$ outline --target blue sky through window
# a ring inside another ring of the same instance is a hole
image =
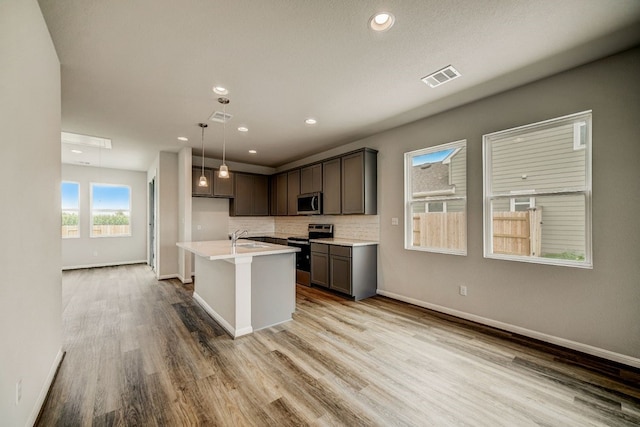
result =
[[[71,182],[62,182],[61,186],[62,202],[62,210],[75,210],[79,209],[79,184]]]
[[[416,156],[412,158],[412,165],[416,166],[429,163],[433,163],[440,162],[452,153],[455,149],[448,149]]]
[[[97,184],[92,184],[92,210],[115,210],[130,211],[130,188],[126,186],[105,185]]]

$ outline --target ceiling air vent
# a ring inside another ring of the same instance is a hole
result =
[[[61,142],[67,144],[79,145],[84,146],[99,148],[112,149],[111,139],[98,137],[72,133],[68,132],[61,132]]]
[[[421,80],[426,84],[433,88],[434,88],[454,79],[462,75],[452,66],[450,65],[446,67],[422,78]]]
[[[210,116],[209,120],[214,122],[223,123],[230,121],[233,116],[231,114],[225,113],[221,111],[216,111]]]

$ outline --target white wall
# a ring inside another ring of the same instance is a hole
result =
[[[2,202],[0,206],[0,269],[3,278],[0,288],[0,424],[7,426],[32,425],[43,402],[61,356],[62,338],[61,306],[60,189],[61,176],[60,165],[60,66],[54,47],[36,0],[2,0],[0,4],[0,131],[1,138],[0,175]],[[16,382],[22,378],[22,401],[15,404]]]
[[[185,147],[178,152],[178,210],[179,220],[178,241],[183,242],[192,240],[192,232],[191,228],[192,214],[192,151],[191,147]],[[190,283],[193,269],[192,264],[192,253],[178,247],[178,276],[183,283]]]
[[[640,114],[640,47],[618,55],[403,126],[303,160],[297,164],[366,146],[378,149],[378,212],[380,217],[379,292],[394,297],[516,331],[640,367],[640,221],[636,218],[640,208],[640,129],[638,118]],[[485,259],[483,255],[482,186],[482,135],[488,133],[582,111],[593,109],[593,226],[594,266],[592,270]],[[468,257],[403,250],[403,152],[461,139],[468,140]],[[468,297],[458,295],[458,285],[468,286]],[[393,216],[401,221],[397,227],[390,224]]]
[[[156,199],[157,203],[156,222],[156,275],[159,279],[163,279],[179,277],[178,254],[177,244],[179,233],[179,213],[178,200],[179,196],[178,183],[178,157],[177,153],[160,152],[157,160],[151,168],[156,170]]]
[[[62,180],[80,183],[80,238],[62,238],[62,265],[64,269],[146,262],[147,222],[147,190],[146,173],[142,172],[74,165],[62,164]],[[131,236],[90,238],[90,183],[115,184],[131,186]]]

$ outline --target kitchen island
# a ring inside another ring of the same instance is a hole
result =
[[[235,249],[229,239],[220,241],[180,242],[176,245],[195,254],[195,272],[194,299],[234,338],[249,334],[254,331],[290,320],[295,309],[295,252],[300,250],[293,247],[247,240],[238,240]]]

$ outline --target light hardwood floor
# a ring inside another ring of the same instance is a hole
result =
[[[72,271],[63,273],[64,358],[39,419],[38,426],[128,425],[155,426],[228,425],[243,426],[331,425],[428,426],[640,426],[640,372],[419,308],[380,296],[355,302],[304,287],[298,287],[295,320],[233,341],[191,298],[192,290],[173,280],[157,282],[147,266],[136,265]]]

